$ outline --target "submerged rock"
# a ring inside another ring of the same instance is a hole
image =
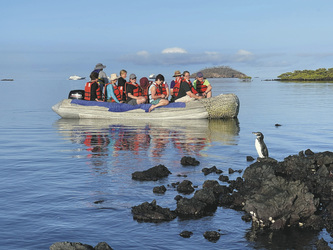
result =
[[[132,173],[132,179],[136,180],[145,181],[155,181],[163,178],[168,176],[171,172],[165,166],[160,164],[160,165],[154,167],[144,171],[139,171]]]
[[[196,166],[200,164],[201,163],[194,158],[186,156],[184,156],[183,158],[182,156],[181,163],[184,166]]]
[[[218,179],[223,182],[228,182],[229,181],[229,177],[228,176],[220,175]]]
[[[220,233],[216,231],[206,231],[203,235],[206,239],[212,242],[216,242],[218,241],[220,237]]]
[[[153,192],[155,193],[164,194],[166,192],[166,188],[163,184],[162,186],[158,186],[153,188]]]
[[[192,182],[188,180],[186,180],[182,181],[177,187],[177,190],[179,193],[188,194],[192,193],[195,190],[193,186],[192,187]]]
[[[184,231],[180,233],[180,236],[184,238],[190,238],[193,234],[193,232],[188,231]]]
[[[249,161],[254,161],[255,159],[251,156],[247,156],[246,159],[249,163]]]
[[[133,220],[134,219],[138,221],[151,222],[155,222],[170,221],[176,218],[176,214],[168,208],[163,208],[159,206],[156,204],[156,200],[153,200],[151,203],[145,202],[140,205],[132,207]]]
[[[87,244],[83,244],[79,242],[56,242],[50,246],[50,250],[112,250],[112,249],[106,242],[102,242],[98,243],[95,247],[91,247],[93,246]]]
[[[217,181],[213,180],[206,180],[203,185],[203,189],[197,190],[192,198],[177,197],[177,207],[175,211],[178,216],[184,218],[196,218],[205,216],[210,215],[215,212],[217,207],[219,203],[219,197],[223,194],[230,192],[230,190],[228,187],[219,185]]]
[[[94,249],[97,250],[112,250],[112,248],[105,242],[99,242],[95,247]]]
[[[240,173],[244,170],[236,170],[229,168],[228,171],[229,174],[232,174],[236,172]]]
[[[192,198],[190,199],[182,197],[182,198],[177,201],[177,207],[175,211],[177,215],[183,218],[196,218],[204,216],[210,214],[206,211],[208,211],[207,206],[207,204],[196,199]]]
[[[214,173],[219,174],[223,173],[223,171],[219,169],[216,168],[216,166],[214,166],[210,168],[203,168],[202,171],[204,174],[205,175],[209,175],[207,174]]]

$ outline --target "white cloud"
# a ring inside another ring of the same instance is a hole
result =
[[[145,57],[149,56],[149,52],[145,51],[138,51],[136,54],[139,56],[145,56]]]
[[[165,54],[167,54],[172,53],[170,54],[177,53],[183,54],[188,52],[184,49],[178,47],[174,47],[172,48],[167,48],[161,51],[163,52],[160,53]]]
[[[236,61],[241,62],[253,60],[254,56],[255,55],[251,52],[241,49],[236,53],[235,59]]]
[[[237,53],[233,54],[223,54],[219,52],[213,51],[207,51],[199,53],[189,53],[184,49],[177,47],[167,48],[161,51],[161,53],[150,53],[147,51],[139,51],[135,54],[124,55],[119,58],[120,61],[125,62],[130,62],[139,65],[186,65],[205,64],[222,65],[220,64],[229,65],[235,63],[241,63],[252,62],[258,59],[253,53],[245,50],[240,49]]]
[[[250,52],[245,50],[240,49],[240,50],[237,51],[239,52],[235,53],[240,56],[251,56],[254,54]]]
[[[217,52],[211,52],[208,51],[204,52],[205,54],[210,55],[219,55],[219,53]]]

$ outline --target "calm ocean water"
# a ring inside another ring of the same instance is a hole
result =
[[[246,162],[246,155],[256,156],[253,131],[262,131],[271,156],[280,161],[288,156],[310,148],[313,152],[332,151],[333,132],[332,99],[333,83],[290,83],[266,81],[256,78],[251,82],[242,82],[236,79],[210,79],[215,95],[222,93],[235,93],[239,97],[241,105],[238,121],[170,121],[140,122],[136,123],[86,120],[63,120],[51,110],[51,106],[67,96],[70,89],[83,89],[85,81],[51,80],[17,80],[13,82],[0,82],[1,114],[0,129],[1,202],[0,223],[1,227],[0,242],[1,249],[48,249],[51,244],[58,241],[73,241],[94,245],[103,240],[115,249],[270,249],[314,248],[315,241],[322,237],[330,243],[331,237],[325,232],[281,232],[270,238],[250,238],[250,224],[241,220],[242,212],[218,207],[214,215],[196,220],[175,220],[163,223],[139,223],[133,220],[130,207],[155,199],[160,206],[175,209],[177,191],[168,185],[165,195],[157,195],[152,192],[153,187],[188,179],[200,188],[205,180],[218,180],[218,174],[203,176],[202,168],[215,166],[227,173],[229,168],[245,170],[251,163]],[[166,179],[155,182],[139,182],[131,180],[131,173],[140,170],[145,170],[159,164],[165,165],[173,174]],[[182,167],[179,160],[185,155],[194,157],[202,163],[196,167]],[[218,242],[212,243],[203,238],[203,233],[209,230],[219,230],[222,234]],[[192,238],[186,239],[179,236],[184,229],[194,232]],[[237,173],[229,176],[233,180],[242,175]],[[274,127],[277,122],[283,126]],[[186,178],[176,176],[187,174]]]

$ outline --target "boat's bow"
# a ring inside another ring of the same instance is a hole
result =
[[[210,120],[211,119],[228,118],[235,118],[238,116],[240,104],[238,97],[234,94],[222,94],[220,95],[215,97],[202,99],[200,101],[205,107],[209,115]]]

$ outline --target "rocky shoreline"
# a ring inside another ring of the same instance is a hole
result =
[[[319,232],[324,229],[333,237],[333,152],[314,153],[309,149],[304,152],[300,151],[298,155],[287,156],[281,163],[271,158],[259,159],[244,170],[243,177],[239,177],[235,180],[229,180],[228,176],[224,176],[222,171],[215,167],[202,169],[203,174],[215,173],[220,174],[217,180],[208,180],[204,182],[201,189],[193,186],[191,180],[184,180],[179,183],[172,183],[169,187],[175,188],[179,194],[174,198],[177,205],[175,210],[160,207],[155,200],[132,207],[133,219],[142,222],[149,222],[153,223],[172,220],[176,218],[187,219],[194,219],[214,214],[218,206],[245,212],[241,219],[251,223],[251,237],[258,237],[262,234],[272,233],[284,230],[314,230]],[[168,176],[171,172],[164,165],[159,165],[145,171],[132,173],[132,179],[142,181],[154,181]],[[221,234],[217,231],[203,232],[203,237],[210,241],[215,242],[219,240]],[[183,157],[181,161],[182,165],[191,165],[196,166],[200,164],[196,159],[189,157]],[[327,242],[321,239],[317,242],[317,249],[330,249]],[[51,248],[54,244],[50,248],[51,250],[66,249],[113,249],[111,248],[80,248]],[[188,231],[182,231],[179,236],[189,238],[193,233]],[[163,193],[168,189],[162,186],[154,188],[155,192]],[[190,194],[194,193],[191,198],[184,197],[180,194]],[[229,174],[242,171],[229,169]]]

